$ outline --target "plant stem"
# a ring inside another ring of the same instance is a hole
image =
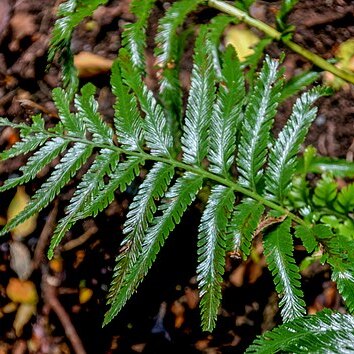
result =
[[[344,80],[353,84],[354,84],[354,74],[347,71],[342,70],[329,63],[324,59],[299,45],[289,39],[282,37],[282,33],[270,26],[265,23],[250,16],[245,12],[223,1],[215,0],[209,0],[208,5],[223,12],[236,17],[241,21],[260,30],[270,37],[283,43],[289,48],[295,52],[299,54],[310,61],[315,65],[322,69],[327,71]]]
[[[202,177],[224,185],[239,193],[251,198],[272,209],[280,212],[289,217],[295,222],[302,225],[307,225],[307,223],[299,217],[280,205],[251,190],[248,189],[233,181],[222,176],[211,173],[200,167],[190,165],[172,158],[158,156],[149,154],[142,151],[132,151],[124,149],[115,145],[98,144],[86,139],[73,137],[74,136],[66,136],[45,130],[38,129],[38,131],[34,129],[32,132],[37,133],[47,134],[49,138],[55,138],[59,137],[67,139],[71,142],[79,142],[85,144],[90,144],[97,148],[113,150],[118,154],[122,154],[139,157],[143,160],[147,160],[169,164],[177,168],[194,173]],[[10,123],[9,125],[14,128],[23,129],[24,125],[22,124]],[[2,126],[1,122],[0,126]]]

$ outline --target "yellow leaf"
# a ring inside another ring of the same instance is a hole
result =
[[[8,285],[6,289],[6,294],[13,302],[17,303],[21,303],[36,304],[38,301],[38,297],[37,293],[36,288],[33,282],[29,281],[25,281],[15,278],[11,278]]]
[[[21,336],[24,325],[26,325],[31,318],[36,312],[36,305],[34,304],[28,304],[22,303],[19,307],[17,311],[15,319],[13,323],[13,326],[15,330],[16,336]]]
[[[79,300],[80,304],[83,304],[89,301],[91,298],[93,294],[93,293],[92,289],[91,289],[84,287],[85,288],[81,288],[79,294]]]
[[[25,191],[25,187],[21,186],[17,188],[17,191],[8,208],[7,212],[7,216],[8,222],[21,212],[26,206],[29,202],[30,198]],[[36,214],[30,218],[19,225],[12,229],[11,233],[14,239],[19,239],[27,236],[31,234],[35,230],[37,223],[37,214]]]
[[[226,31],[225,36],[225,44],[227,45],[231,44],[235,49],[241,62],[244,61],[246,57],[254,53],[253,47],[259,42],[259,37],[255,35],[255,34],[242,24],[240,25],[232,26]]]
[[[113,60],[108,59],[98,55],[88,52],[83,51],[78,54],[74,56],[74,64],[78,72],[78,76],[81,78],[87,78],[95,76],[106,72],[110,70],[113,63]]]
[[[7,304],[2,308],[2,311],[4,314],[11,313],[17,310],[18,306],[18,304],[13,302],[11,302]]]

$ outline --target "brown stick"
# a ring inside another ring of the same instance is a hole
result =
[[[50,284],[48,280],[48,275],[44,275],[42,285],[44,298],[46,302],[50,307],[56,314],[60,321],[65,331],[65,333],[71,344],[76,354],[87,354],[84,348],[81,340],[78,335],[76,330],[71,321],[69,316],[60,302],[57,297],[56,292],[56,287]]]
[[[96,225],[92,225],[94,226],[89,227],[82,235],[75,239],[71,240],[66,243],[61,247],[61,251],[67,251],[77,247],[84,243],[93,235],[98,232],[98,228]]]
[[[45,251],[45,249],[48,243],[48,241],[55,227],[56,219],[58,211],[58,202],[56,201],[54,202],[54,206],[53,208],[49,214],[41,233],[36,246],[32,262],[32,270],[33,270],[37,269],[40,265],[43,259]]]

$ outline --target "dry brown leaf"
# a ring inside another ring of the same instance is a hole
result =
[[[29,202],[30,198],[25,191],[25,187],[21,186],[17,188],[17,191],[8,208],[7,213],[7,218],[9,222],[12,219],[22,211],[26,206]],[[34,231],[37,225],[37,214],[34,215],[19,225],[12,229],[11,234],[14,239],[20,239],[29,235]]]
[[[36,304],[38,301],[38,295],[34,283],[28,280],[24,281],[16,278],[11,278],[8,285],[6,289],[6,294],[13,302],[17,303],[21,303]]]
[[[244,263],[242,263],[230,274],[229,279],[230,283],[237,287],[241,287],[242,286],[244,282],[244,278],[246,269],[246,264]]]
[[[181,302],[179,301],[174,301],[174,302],[171,307],[171,311],[175,316],[175,324],[174,322],[175,328],[180,328],[184,322],[185,318],[184,317],[185,309]]]
[[[95,76],[106,72],[110,70],[114,61],[98,55],[88,52],[83,51],[78,54],[74,56],[74,64],[78,72],[78,76],[81,78],[87,78]]]
[[[17,311],[15,319],[13,323],[13,326],[15,330],[16,336],[21,336],[24,325],[26,325],[31,318],[36,312],[36,305],[34,304],[22,303],[19,307]]]
[[[11,254],[10,266],[17,274],[21,280],[27,280],[30,275],[32,271],[31,262],[31,257],[29,249],[25,246],[22,242],[13,240],[15,241],[10,242],[10,256]]]
[[[253,47],[259,42],[259,37],[257,36],[243,24],[232,26],[227,29],[225,36],[225,44],[227,45],[231,44],[235,48],[238,55],[240,61],[244,61],[246,57],[254,53]]]

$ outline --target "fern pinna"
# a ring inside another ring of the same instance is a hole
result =
[[[303,94],[296,100],[289,120],[278,136],[274,137],[271,132],[278,103],[282,98],[283,79],[278,60],[266,58],[258,75],[252,85],[246,85],[242,67],[233,48],[227,47],[219,60],[220,70],[215,70],[215,27],[201,26],[196,42],[190,88],[181,133],[177,136],[168,107],[180,109],[174,117],[183,116],[182,101],[170,102],[171,95],[167,91],[181,95],[177,67],[168,66],[178,55],[179,41],[174,35],[183,22],[184,17],[199,4],[188,1],[178,1],[167,12],[168,21],[162,19],[159,29],[157,54],[161,65],[161,96],[157,97],[144,84],[144,60],[145,36],[140,33],[146,28],[147,12],[154,2],[148,1],[140,8],[137,0],[131,3],[138,22],[129,26],[124,38],[125,44],[112,68],[111,83],[116,100],[113,126],[106,124],[101,118],[95,98],[95,86],[87,83],[74,97],[75,112],[70,111],[71,88],[68,92],[56,87],[53,96],[61,122],[47,129],[41,116],[34,116],[32,125],[11,122],[2,117],[0,125],[18,128],[22,139],[0,155],[2,160],[31,153],[19,176],[8,180],[0,187],[1,192],[34,179],[41,170],[59,156],[59,161],[47,179],[32,197],[26,208],[9,222],[0,232],[3,235],[50,204],[82,167],[91,163],[82,177],[66,209],[66,214],[59,222],[52,238],[48,253],[50,259],[67,231],[78,221],[98,214],[114,200],[116,190],[125,191],[138,175],[145,163],[150,167],[131,204],[123,230],[125,237],[116,265],[108,298],[110,306],[104,320],[105,325],[118,313],[136,290],[152,265],[165,241],[204,185],[209,192],[199,227],[197,276],[201,298],[200,303],[203,330],[211,331],[215,326],[222,295],[222,286],[225,261],[228,253],[242,254],[245,259],[250,255],[253,236],[264,218],[272,218],[277,221],[264,232],[264,251],[280,300],[281,314],[285,322],[292,323],[306,312],[301,289],[299,270],[294,260],[292,228],[296,228],[296,237],[300,238],[310,253],[322,246],[323,257],[333,268],[333,277],[347,302],[350,311],[354,311],[354,258],[348,250],[343,250],[336,234],[324,225],[312,225],[288,210],[285,202],[296,168],[298,151],[316,114],[313,103],[327,91],[317,87]],[[62,21],[70,27],[62,40],[66,43],[72,32],[71,21]],[[217,24],[230,22],[230,18],[222,18]],[[349,203],[343,196],[341,203],[345,206]],[[320,232],[319,227],[325,227],[325,232]],[[104,1],[95,1],[97,6]]]

